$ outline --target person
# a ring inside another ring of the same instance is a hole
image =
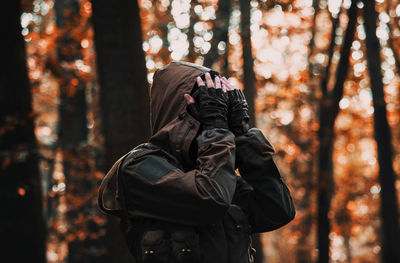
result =
[[[276,230],[289,222],[295,217],[295,209],[288,189],[281,177],[272,157],[275,150],[259,129],[248,127],[248,105],[242,92],[233,86],[224,78],[220,78],[217,73],[207,68],[186,62],[173,62],[155,72],[150,93],[152,135],[148,143],[141,144],[119,159],[104,179],[100,188],[99,201],[100,208],[107,213],[121,217],[121,228],[124,234],[130,251],[137,262],[234,263],[253,262],[254,250],[251,246],[250,234]],[[117,209],[106,208],[103,201],[104,192],[108,189],[117,200]],[[235,173],[237,167],[240,175]]]

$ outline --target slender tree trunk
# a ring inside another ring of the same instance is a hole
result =
[[[345,205],[351,200],[355,200],[353,199],[360,194],[353,191],[352,192],[348,192],[344,194],[344,198],[339,197],[338,202],[342,203],[343,205],[339,207],[339,208],[335,213],[335,220],[341,234],[342,234],[344,241],[344,245],[346,257],[346,262],[351,263],[352,261],[352,254],[350,241],[351,235],[352,219],[349,211]],[[349,172],[346,173],[346,176],[350,176],[355,173],[357,173],[356,169],[351,168]],[[354,190],[353,185],[349,185],[350,189]]]
[[[247,100],[249,106],[250,124],[249,122],[250,127],[255,127],[256,124],[255,115],[254,101],[256,97],[257,91],[256,93],[255,80],[256,82],[253,66],[253,59],[251,43],[250,18],[250,0],[239,0],[240,7],[241,13],[241,37],[243,49],[243,76],[244,94]]]
[[[329,235],[331,229],[330,220],[328,216],[334,189],[333,167],[332,158],[334,138],[334,123],[339,111],[339,102],[342,97],[344,83],[348,73],[350,49],[353,41],[357,16],[357,12],[356,1],[353,1],[351,6],[348,11],[349,22],[348,23],[344,42],[341,48],[341,55],[336,73],[336,80],[335,85],[332,91],[324,90],[325,87],[321,87],[323,90],[323,96],[320,103],[320,116],[319,114],[320,128],[318,134],[320,143],[319,150],[319,167],[317,184],[318,184],[318,217],[317,239],[319,252],[318,263],[329,263],[329,250],[330,246]]]
[[[309,247],[309,237],[311,232],[313,215],[311,209],[311,191],[314,187],[312,177],[308,176],[312,174],[313,166],[312,161],[308,163],[308,168],[297,176],[296,177],[302,178],[304,188],[306,192],[303,198],[299,201],[298,206],[301,208],[306,209],[304,217],[300,225],[300,235],[297,247],[296,248],[296,261],[299,263],[307,263],[312,262],[312,256]],[[314,69],[310,59],[314,52],[315,45],[314,41],[317,29],[316,18],[320,10],[319,5],[319,0],[313,0],[313,6],[315,11],[313,19],[313,23],[312,36],[310,40],[309,49],[310,49],[308,58],[310,82],[310,85],[314,91],[318,86],[316,77],[313,73]],[[328,59],[328,63],[325,70],[325,74],[322,74],[320,87],[325,87],[321,90],[326,90],[327,83],[329,78],[329,74],[335,43],[334,41],[339,20],[338,18],[334,18],[332,21],[331,41],[327,51]],[[312,142],[305,143],[297,142],[296,144],[302,146],[299,148],[306,152],[312,146]]]
[[[94,179],[89,166],[89,154],[87,144],[88,137],[87,120],[86,83],[76,67],[76,61],[82,60],[80,40],[85,35],[86,26],[81,24],[80,7],[80,0],[55,0],[56,22],[60,34],[57,40],[57,58],[60,68],[61,75],[59,79],[60,86],[59,131],[58,137],[63,156],[63,167],[66,184],[65,190],[67,210],[65,217],[69,224],[67,233],[68,237],[68,263],[104,262],[104,256],[101,239],[92,235],[84,235],[83,233],[96,233],[100,232],[100,226],[96,224],[94,218],[97,214],[96,203],[96,193],[97,183]]]
[[[197,21],[197,16],[194,10],[195,5],[197,5],[197,1],[196,0],[192,0],[191,2],[190,11],[189,16],[190,14],[190,22],[187,35],[189,44],[188,56],[187,56],[190,62],[194,62],[196,58],[196,52],[195,52],[193,39],[195,35],[194,29],[194,25]]]
[[[243,76],[244,94],[248,103],[249,109],[250,121],[249,123],[250,127],[255,127],[256,123],[255,118],[255,114],[254,103],[256,95],[255,79],[255,75],[253,67],[253,60],[251,43],[250,20],[250,0],[239,0],[240,9],[241,13],[241,37],[243,49]],[[259,233],[252,236],[253,241],[253,245],[257,252],[255,256],[254,262],[259,263],[264,262],[264,256],[262,248],[263,247]]]
[[[95,42],[97,54],[98,70],[100,85],[100,100],[102,121],[105,143],[105,154],[103,168],[106,172],[119,157],[137,145],[146,141],[150,135],[149,115],[149,104],[148,87],[144,53],[142,49],[142,39],[141,22],[139,14],[139,7],[137,1],[127,0],[116,1],[98,0],[93,0],[93,20],[95,32]],[[118,226],[116,219],[109,217],[108,238],[109,262],[132,262]]]
[[[312,57],[314,49],[315,44],[314,41],[317,30],[316,21],[316,19],[318,15],[320,10],[319,5],[320,0],[313,0],[313,10],[314,8],[313,24],[311,38],[309,44],[309,48],[310,52],[308,57],[309,73],[310,78],[312,78],[314,75],[314,68],[310,58]]]
[[[313,172],[313,160],[306,162],[306,169],[297,169],[296,173],[296,178],[301,178],[302,182],[302,185],[306,191],[303,198],[295,205],[304,211],[303,219],[299,225],[300,235],[298,243],[295,249],[296,257],[296,262],[301,263],[308,263],[312,262],[312,258],[310,248],[310,236],[313,222],[312,207],[311,209],[312,201],[311,197],[312,191],[310,190],[314,188],[311,175]],[[295,142],[302,150],[303,153],[309,151],[313,143],[311,139],[307,142]],[[299,168],[305,164],[301,163],[296,163]]]
[[[256,95],[255,79],[255,75],[253,67],[253,60],[251,43],[250,20],[250,0],[239,0],[241,15],[241,37],[243,49],[243,76],[244,94],[248,103],[249,109],[250,121],[249,123],[250,127],[255,127],[256,124],[255,115],[254,103]],[[256,234],[252,236],[253,242],[253,246],[257,252],[255,255],[254,262],[256,263],[260,263],[264,262],[263,245],[260,238],[260,234]]]
[[[368,1],[364,1],[364,7],[363,11],[364,17],[364,25],[366,33],[367,60],[374,106],[374,123],[375,139],[377,143],[379,170],[379,181],[381,185],[381,193],[380,191],[381,203],[382,231],[382,262],[388,263],[391,262],[400,262],[399,245],[400,241],[399,234],[399,221],[397,197],[395,185],[395,180],[396,176],[393,169],[392,160],[393,160],[391,134],[387,119],[386,104],[384,99],[384,95],[381,68],[380,45],[376,33],[376,23],[377,13],[375,9],[375,2]]]
[[[32,106],[32,99],[26,65],[26,59],[25,44],[21,32],[20,18],[21,14],[21,1],[8,1],[3,3],[3,8],[7,11],[7,15],[2,16],[1,21],[5,25],[1,42],[2,52],[2,65],[0,71],[0,172],[1,176],[0,191],[0,207],[2,214],[0,221],[0,242],[2,246],[2,262],[34,262],[45,263],[45,227],[43,215],[41,181],[39,173],[37,146],[34,129]]]
[[[206,54],[204,62],[204,66],[211,68],[213,68],[214,64],[218,61],[220,56],[218,50],[218,45],[221,41],[225,43],[225,49],[221,66],[221,74],[226,75],[227,68],[228,44],[229,46],[228,38],[229,26],[231,11],[231,0],[219,0],[218,5],[218,9],[216,13],[216,18],[213,29],[213,38],[211,42],[211,47],[210,51]]]

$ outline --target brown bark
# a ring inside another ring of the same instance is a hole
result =
[[[241,13],[241,36],[243,51],[243,76],[244,94],[248,103],[250,120],[249,123],[250,127],[255,127],[256,124],[255,115],[254,103],[256,95],[255,79],[255,75],[253,67],[253,59],[251,43],[250,18],[250,0],[239,0],[240,9]],[[253,246],[257,249],[257,253],[255,255],[254,262],[259,263],[264,262],[264,256],[262,248],[262,244],[259,233],[252,236],[253,242]]]
[[[1,22],[5,25],[1,43],[2,51],[2,65],[0,69],[0,172],[1,176],[0,191],[0,205],[2,212],[0,223],[0,242],[2,246],[2,262],[41,262],[45,263],[45,226],[42,209],[42,200],[41,179],[39,174],[37,144],[34,132],[34,127],[32,107],[32,98],[26,65],[26,58],[25,43],[21,34],[20,18],[21,14],[21,1],[9,1],[3,3],[3,8],[7,11],[7,15],[2,16]]]
[[[86,113],[87,107],[85,95],[85,83],[80,79],[78,74],[73,67],[65,67],[61,66],[60,86],[60,106],[59,111],[60,115],[59,132],[59,138],[62,148],[70,150],[75,148],[81,144],[87,142],[87,124]],[[79,21],[79,2],[75,0],[70,1],[62,0],[55,1],[56,19],[56,23],[61,32],[60,36],[57,40],[57,53],[58,63],[62,65],[73,64],[78,59],[82,59],[80,52],[80,39],[75,39],[70,30],[77,26]]]
[[[252,53],[251,41],[250,20],[250,0],[241,0],[239,1],[241,13],[241,38],[243,50],[243,76],[244,94],[247,100],[249,108],[250,121],[249,123],[250,127],[255,127],[256,124],[254,102],[257,94],[255,85],[256,80],[254,71],[253,67],[254,61]]]
[[[314,41],[317,29],[316,23],[316,19],[320,10],[319,5],[320,0],[313,0],[313,10],[314,8],[313,24],[311,38],[309,44],[309,48],[310,52],[308,57],[309,73],[311,79],[314,74],[314,69],[313,64],[310,59],[312,57],[315,44]]]
[[[301,178],[305,193],[303,198],[299,200],[297,205],[300,209],[304,208],[304,216],[300,224],[300,235],[298,244],[296,247],[296,262],[301,263],[307,263],[312,261],[312,257],[310,249],[309,239],[311,232],[313,216],[311,209],[311,201],[312,189],[314,189],[314,183],[312,177],[309,175],[313,173],[313,161],[310,161],[307,165],[307,169],[301,173],[299,170],[295,171],[295,178]],[[314,41],[316,33],[316,18],[319,12],[319,0],[313,0],[313,6],[315,11],[313,19],[313,24],[312,35],[309,46],[309,67],[310,85],[314,91],[318,87],[314,78],[316,78],[315,74],[313,73],[314,69],[310,59],[314,52],[315,45]],[[337,18],[332,18],[331,41],[327,51],[328,59],[328,63],[325,69],[325,74],[321,74],[321,81],[320,88],[326,91],[327,82],[329,78],[329,72],[331,64],[335,42],[333,41],[337,33],[335,33],[339,23],[338,14]],[[304,151],[309,150],[312,145],[311,139],[307,142],[298,142],[294,139],[297,145]],[[295,134],[290,137],[292,138],[297,138]],[[316,98],[313,96],[312,101]]]
[[[320,110],[319,115],[320,127],[318,134],[320,144],[318,153],[319,157],[319,163],[318,178],[317,182],[318,186],[318,192],[317,196],[318,202],[318,212],[317,217],[318,221],[317,232],[317,244],[319,252],[318,263],[329,263],[329,251],[330,245],[329,234],[331,229],[330,220],[328,216],[334,189],[333,167],[332,158],[334,138],[334,123],[339,111],[339,102],[343,94],[343,88],[348,72],[350,51],[354,36],[357,14],[356,1],[353,1],[351,6],[348,11],[348,16],[349,20],[343,45],[341,48],[341,54],[336,74],[336,79],[334,87],[332,91],[325,90],[322,98],[320,102]],[[334,41],[333,37],[330,41]]]
[[[86,146],[88,142],[86,88],[87,83],[75,67],[75,61],[82,58],[80,40],[80,35],[85,35],[86,25],[80,24],[82,20],[79,13],[81,3],[77,0],[55,0],[56,23],[60,33],[57,39],[57,61],[59,65],[60,77],[59,75],[60,94],[58,138],[63,156],[63,169],[67,186],[65,191],[67,208],[66,219],[69,223],[67,234],[71,237],[68,241],[68,263],[103,262],[104,257],[103,240],[88,234],[85,238],[78,237],[82,233],[100,233],[101,227],[93,220],[98,212],[95,206],[97,185],[89,166],[89,152]],[[76,200],[85,200],[80,203]]]
[[[196,23],[197,19],[196,20],[197,16],[195,12],[194,13],[194,8],[197,4],[197,2],[196,0],[192,0],[191,2],[190,13],[190,22],[187,35],[189,44],[188,56],[187,56],[190,62],[194,62],[196,58],[197,55],[194,48],[194,44],[193,39],[195,35],[194,28],[194,24]]]
[[[374,108],[374,133],[377,144],[379,171],[379,180],[381,187],[380,198],[381,196],[382,240],[382,262],[386,263],[393,262],[400,262],[400,255],[398,245],[400,243],[398,205],[397,200],[397,195],[395,185],[395,180],[396,176],[394,172],[392,164],[393,160],[391,133],[387,118],[386,105],[384,96],[381,67],[380,46],[376,33],[376,25],[377,13],[375,9],[375,2],[368,1],[364,1],[364,6],[363,13],[366,36],[367,60],[371,86]]]
[[[98,67],[98,73],[100,84],[100,102],[103,132],[105,141],[103,171],[108,170],[114,162],[123,154],[127,152],[135,146],[148,140],[150,128],[149,123],[149,104],[148,87],[144,53],[142,49],[142,35],[138,1],[124,0],[118,1],[96,0],[92,1],[93,9],[93,18]],[[115,219],[110,217],[108,231],[108,262],[131,262],[132,258],[129,254]]]

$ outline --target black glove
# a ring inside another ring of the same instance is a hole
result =
[[[248,106],[247,102],[243,93],[240,89],[228,90],[229,104],[229,127],[232,132],[237,136],[242,135],[248,132],[249,127],[248,123],[249,119],[248,110]],[[244,119],[245,123],[242,123]]]
[[[199,87],[197,92],[195,98],[197,102],[188,105],[188,109],[189,113],[202,123],[203,129],[222,128],[228,129],[228,107],[229,99],[227,93],[221,89],[209,88],[203,85]]]

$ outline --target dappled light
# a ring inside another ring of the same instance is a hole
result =
[[[296,217],[292,222],[276,231],[261,234],[259,239],[265,262],[318,262],[320,255],[321,196],[326,195],[327,210],[323,216],[329,224],[325,234],[330,263],[348,262],[357,263],[387,262],[384,223],[382,206],[389,201],[381,199],[388,188],[382,184],[387,173],[394,175],[391,187],[395,194],[391,204],[400,204],[400,2],[396,0],[376,0],[371,2],[377,13],[376,27],[370,33],[367,29],[373,19],[365,13],[368,7],[365,1],[339,0],[273,0],[229,1],[226,11],[222,5],[223,0],[137,0],[140,20],[133,21],[110,1],[111,11],[97,9],[99,17],[95,17],[95,0],[24,0],[18,26],[25,45],[26,55],[25,59],[33,110],[27,116],[33,123],[40,178],[46,238],[46,259],[48,263],[80,262],[112,262],[113,255],[126,252],[126,247],[116,249],[112,243],[116,238],[109,220],[96,206],[99,183],[113,162],[124,153],[120,146],[131,149],[150,133],[149,125],[135,126],[135,122],[149,123],[148,95],[156,70],[174,61],[186,61],[209,67],[227,77],[230,83],[245,92],[255,126],[262,130],[275,149],[274,157],[283,179],[290,189],[296,208]],[[23,162],[36,150],[21,148],[10,150],[2,146],[1,166],[5,169],[15,162]],[[125,104],[107,94],[115,87],[125,86],[137,100]],[[0,122],[0,138],[23,122],[14,120],[18,114],[8,114]],[[21,199],[30,195],[30,183],[18,183],[9,191]],[[248,34],[251,45],[246,46],[246,33],[242,27],[243,18],[242,1],[250,6]],[[132,131],[130,139],[118,136],[124,128],[114,128],[113,121],[127,124]],[[119,16],[122,27],[98,37]],[[128,109],[135,113],[132,119],[121,119]],[[376,45],[371,48],[369,40],[376,38]],[[353,22],[354,28],[352,36],[347,35]],[[114,132],[114,147],[108,136]],[[133,61],[122,64],[126,56]],[[381,167],[384,160],[389,170]],[[140,31],[142,39],[133,34]],[[112,58],[116,61],[105,67]],[[133,29],[135,21],[141,25]],[[377,70],[371,72],[373,63]],[[110,116],[104,117],[108,109]],[[380,64],[375,63],[378,56]]]

